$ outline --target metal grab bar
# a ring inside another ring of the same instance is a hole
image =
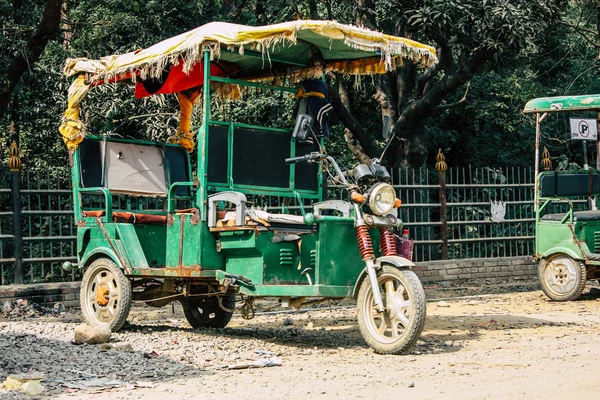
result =
[[[100,192],[104,195],[105,201],[105,214],[103,217],[103,222],[112,222],[112,195],[109,189],[102,187],[94,187],[90,188],[81,188],[77,190],[81,194]],[[79,215],[76,219],[80,219],[83,216]],[[82,212],[81,207],[79,212]]]
[[[187,186],[194,188],[198,186],[198,182],[193,181],[191,182],[187,181],[189,182],[174,182],[174,183],[170,185],[167,196],[167,210],[169,213],[173,213],[175,208],[174,201],[174,196],[173,194],[176,189],[180,187],[189,187]]]

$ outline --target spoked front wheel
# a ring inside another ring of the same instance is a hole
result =
[[[378,282],[385,308],[385,312],[379,312],[375,304],[370,279],[365,278],[359,290],[357,307],[358,311],[358,323],[362,336],[370,347],[378,354],[400,354],[409,350],[419,338],[424,326],[426,315],[426,306],[424,290],[417,276],[411,271],[384,265],[377,273]]]
[[[132,295],[131,283],[120,268],[110,258],[98,258],[89,265],[85,272],[81,283],[80,296],[80,303],[83,316],[86,322],[90,325],[109,325],[112,331],[118,331],[125,323],[131,307]]]
[[[541,259],[538,269],[538,277],[542,288],[545,294],[550,298],[557,301],[568,301],[577,299],[582,294],[585,287],[586,279],[586,267],[583,263],[572,258],[566,255],[559,254],[546,259]]]

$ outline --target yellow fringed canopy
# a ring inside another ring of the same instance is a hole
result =
[[[256,27],[220,22],[210,23],[163,41],[145,49],[124,54],[104,57],[98,60],[91,60],[83,58],[67,60],[64,72],[68,77],[77,76],[69,90],[69,104],[59,130],[69,149],[75,149],[84,137],[83,125],[79,119],[79,104],[92,85],[123,80],[134,82],[164,79],[164,71],[179,68],[186,75],[197,74],[200,70],[204,50],[209,49],[211,53],[211,66],[215,63],[220,69],[220,75],[232,78],[250,80],[271,78],[277,76],[294,76],[300,79],[321,75],[325,71],[334,71],[352,75],[365,75],[380,74],[397,68],[405,60],[429,67],[437,62],[435,48],[409,39],[384,34],[366,29],[330,21],[301,20],[265,26]],[[191,108],[198,98],[199,90],[193,90],[177,96],[182,110],[179,131],[170,141],[183,144],[189,152],[194,147],[190,124]]]

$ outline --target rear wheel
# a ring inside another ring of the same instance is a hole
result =
[[[367,344],[378,354],[399,354],[407,352],[419,338],[424,326],[426,315],[426,306],[424,290],[417,276],[410,270],[400,269],[390,266],[383,266],[377,273],[377,277],[385,309],[383,313],[379,312],[376,307],[370,281],[367,277],[363,282],[359,290],[357,306],[358,312],[357,318],[360,331]]]
[[[125,323],[131,307],[132,295],[131,283],[120,268],[110,258],[98,258],[89,265],[85,272],[81,283],[80,296],[80,301],[82,313],[85,320],[89,325],[109,325],[112,331],[118,331]]]
[[[228,324],[232,317],[234,311],[225,311],[219,304],[219,299],[215,296],[200,296],[196,297],[189,297],[182,301],[183,310],[187,320],[193,328],[224,328]],[[221,303],[224,308],[233,310],[235,307],[235,295],[227,295],[221,297]]]
[[[542,259],[538,268],[538,276],[543,292],[550,298],[557,301],[565,301],[576,300],[582,293],[585,287],[586,279],[586,268],[585,264],[570,257],[565,255],[559,254],[546,259]]]

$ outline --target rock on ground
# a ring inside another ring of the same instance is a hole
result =
[[[111,328],[107,325],[91,326],[85,323],[79,325],[75,327],[74,332],[74,338],[75,344],[99,344],[108,343],[110,339],[111,335]]]

